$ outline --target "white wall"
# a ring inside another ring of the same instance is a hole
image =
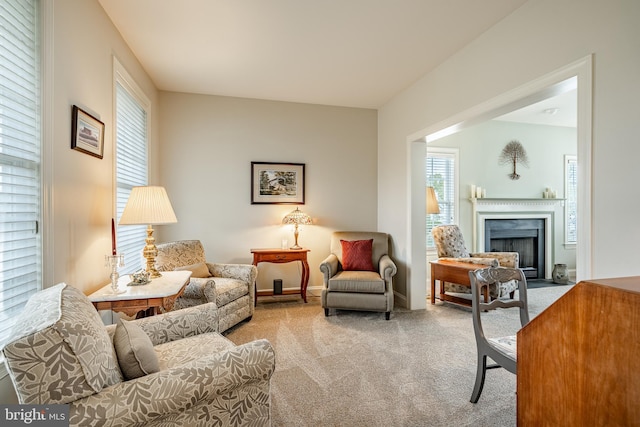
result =
[[[113,55],[117,56],[122,64],[135,79],[152,102],[152,109],[156,109],[157,93],[155,87],[96,0],[57,0],[46,3],[49,15],[44,18],[54,25],[44,44],[44,54],[51,62],[44,64],[45,70],[51,65],[48,75],[52,77],[52,87],[44,87],[52,104],[43,107],[52,114],[49,120],[43,123],[45,156],[50,155],[45,161],[49,176],[51,228],[44,230],[51,238],[44,247],[44,288],[63,281],[89,294],[108,282],[110,273],[104,267],[104,255],[111,251],[110,228],[114,210],[113,199],[114,160],[113,153]],[[75,104],[105,122],[105,136],[104,159],[99,159],[71,149],[71,108]],[[0,378],[0,403],[17,402],[9,377]],[[157,124],[152,112],[151,122],[152,144],[151,151],[152,177],[155,172],[155,139]]]
[[[640,2],[633,0],[602,1],[598,0],[531,0],[389,102],[379,110],[379,158],[386,161],[379,166],[379,227],[393,233],[396,243],[395,252],[401,256],[401,270],[399,275],[403,280],[411,274],[419,276],[421,272],[410,272],[405,265],[410,259],[409,197],[410,149],[407,138],[419,131],[525,84],[588,55],[594,54],[593,114],[592,217],[591,229],[592,263],[590,270],[593,277],[640,275],[640,267],[618,255],[633,251],[640,237],[640,227],[635,219],[635,213],[640,207],[634,184],[640,177],[640,170],[634,165],[640,153],[640,146],[636,142],[640,127],[634,113],[640,94],[640,84],[636,71],[640,66],[640,32],[637,23],[640,18]],[[425,269],[422,260],[417,260],[409,268]],[[624,224],[624,232],[613,232],[612,223],[619,227]],[[413,287],[422,287],[423,283],[415,283]]]
[[[431,143],[427,146],[427,151],[434,147],[459,148],[459,176],[460,180],[459,203],[459,224],[467,245],[471,250],[472,234],[472,204],[469,199],[471,184],[486,188],[488,198],[541,198],[543,189],[550,187],[557,191],[557,198],[564,198],[564,155],[576,155],[577,149],[576,128],[495,121],[487,121]],[[527,152],[529,163],[528,168],[518,163],[517,172],[522,176],[517,180],[512,180],[507,176],[512,170],[511,165],[500,165],[498,159],[504,146],[513,139],[520,141]],[[564,217],[555,218],[556,228],[554,235],[555,239],[552,249],[554,263],[566,263],[570,269],[575,269],[576,256],[574,248],[565,249],[563,229],[564,225]]]
[[[282,218],[296,207],[292,205],[252,205],[250,194],[251,161],[257,161],[306,164],[306,203],[299,208],[313,217],[314,225],[301,227],[299,243],[309,249],[310,287],[322,287],[319,264],[329,253],[330,232],[337,230],[375,230],[377,222],[376,166],[377,162],[377,114],[375,110],[336,107],[213,96],[160,92],[161,175],[177,215],[178,223],[161,227],[158,241],[198,239],[203,242],[207,259],[213,262],[252,263],[250,249],[280,247],[282,239],[287,239],[291,247],[294,239],[292,226],[281,226]],[[283,278],[283,288],[300,287],[300,263],[278,264],[260,264],[259,268],[258,289],[272,289],[273,278]]]
[[[53,198],[53,250],[44,254],[45,265],[53,265],[53,283],[44,283],[45,288],[63,280],[87,293],[91,293],[108,282],[109,273],[104,267],[104,255],[110,253],[111,244],[110,235],[111,219],[114,215],[114,179],[113,56],[117,56],[122,64],[141,87],[152,103],[151,122],[151,161],[153,178],[156,152],[157,121],[154,116],[158,98],[156,89],[97,1],[56,0],[53,4],[54,22],[53,45],[54,63],[52,140],[45,139],[45,144],[53,144],[52,178]],[[99,159],[70,149],[71,127],[71,109],[74,104],[91,113],[105,123],[104,159]]]

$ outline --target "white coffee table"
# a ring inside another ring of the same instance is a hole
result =
[[[118,294],[113,293],[110,283],[97,291],[89,295],[89,299],[97,310],[110,310],[123,313],[130,316],[144,317],[172,310],[176,299],[183,293],[192,273],[188,271],[170,271],[163,272],[161,277],[154,279],[147,285],[126,286],[132,281],[128,275],[123,275],[118,282],[118,289],[126,291]]]

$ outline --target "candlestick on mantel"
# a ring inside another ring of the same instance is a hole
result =
[[[116,241],[115,222],[113,218],[112,219],[111,225],[112,243],[112,254],[114,257],[117,253],[116,246]]]

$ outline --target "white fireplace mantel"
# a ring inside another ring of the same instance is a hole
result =
[[[552,255],[549,246],[552,241],[552,231],[554,228],[554,219],[557,215],[561,215],[564,205],[565,199],[553,198],[471,198],[470,200],[473,206],[473,245],[474,251],[481,252],[485,251],[484,244],[485,236],[484,225],[486,219],[531,218],[541,218],[545,220],[545,254],[546,260],[545,264],[546,268],[545,277],[550,277],[550,267],[552,264]]]

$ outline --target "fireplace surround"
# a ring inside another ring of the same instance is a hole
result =
[[[527,239],[536,239],[537,246],[533,254],[525,253],[520,255],[520,266],[526,268],[525,273],[528,277],[551,278],[551,270],[553,266],[553,239],[555,227],[555,218],[561,218],[564,199],[531,199],[509,198],[474,198],[470,199],[473,206],[473,249],[477,252],[488,252],[493,250],[514,251],[507,247],[518,248],[522,245],[533,243]],[[490,220],[526,220],[535,221],[535,231],[531,231],[531,223],[523,228],[530,231],[516,230],[509,231],[508,225],[501,232],[504,237],[497,237],[505,240],[501,242],[496,241],[493,248],[491,244],[491,237],[487,240],[485,227]],[[535,260],[531,261],[532,256]]]
[[[486,219],[484,223],[485,250],[491,252],[519,252],[519,267],[525,272],[525,278],[545,278],[545,218],[502,218],[500,219]]]

